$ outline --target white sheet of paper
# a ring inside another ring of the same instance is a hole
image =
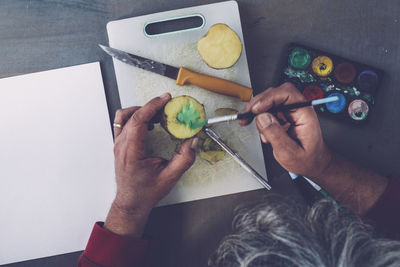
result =
[[[8,78],[0,79],[0,190],[0,264],[9,263],[81,250],[85,247],[95,221],[104,220],[115,193],[113,153],[113,142],[99,62],[82,65]]]

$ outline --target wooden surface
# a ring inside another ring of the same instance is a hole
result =
[[[251,78],[254,89],[258,92],[274,84],[276,67],[282,47],[290,41],[301,42],[345,57],[373,65],[384,70],[386,75],[376,101],[375,113],[367,127],[357,128],[321,118],[321,125],[326,141],[333,149],[360,164],[385,174],[399,174],[400,158],[397,154],[400,144],[399,129],[400,111],[397,107],[400,99],[400,50],[400,2],[396,0],[380,1],[359,0],[351,1],[306,0],[302,1],[288,0],[244,0],[239,2]],[[0,78],[101,60],[108,104],[112,121],[114,112],[120,106],[111,59],[97,47],[98,42],[107,44],[106,23],[111,20],[202,4],[208,4],[216,1],[173,0],[169,1],[151,0],[93,0],[89,1],[75,0],[66,1],[56,0],[1,0],[0,8]],[[224,235],[229,232],[234,206],[258,200],[267,192],[261,190],[156,209],[153,213],[146,231],[158,242],[153,266],[205,266],[209,255]],[[265,152],[269,175],[274,178],[272,184],[276,193],[297,194],[283,170],[273,159],[270,148],[266,147]],[[80,252],[9,265],[14,266],[74,266]],[[28,222],[26,227],[35,227]]]

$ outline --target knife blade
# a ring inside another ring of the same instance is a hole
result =
[[[121,50],[109,47],[99,44],[99,45],[106,53],[120,61],[130,65],[164,76],[168,77],[175,80],[177,85],[182,86],[186,84],[191,84],[213,92],[235,97],[239,98],[242,101],[250,101],[253,91],[252,89],[230,81],[223,79],[195,72],[183,67],[178,68],[172,66],[139,56],[125,52]]]
[[[244,159],[240,157],[240,155],[232,150],[216,133],[209,128],[204,128],[204,132],[214,141],[223,148],[223,150],[233,157],[234,160],[243,168],[247,171],[261,183],[266,189],[270,190],[271,186],[268,184],[268,180],[260,175],[257,171],[248,164]]]

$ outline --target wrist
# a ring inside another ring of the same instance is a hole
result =
[[[316,156],[313,158],[312,163],[309,167],[308,170],[303,173],[301,173],[302,175],[312,179],[315,180],[321,179],[329,174],[331,171],[334,164],[334,158],[335,156],[330,150],[324,143],[322,143],[322,147],[319,151],[321,152],[319,153],[315,153]]]
[[[383,193],[388,183],[386,178],[370,170],[361,167],[343,158],[339,155],[335,153],[332,153],[332,158],[328,167],[317,177],[314,180],[317,184],[326,189],[341,205],[358,214],[361,215],[365,214],[376,202]]]
[[[324,179],[324,177],[328,177],[331,176],[334,171],[336,163],[336,155],[333,153],[325,146],[324,151],[319,158],[320,158],[320,162],[319,163],[320,167],[318,171],[314,176],[314,178],[319,179]]]
[[[140,209],[132,208],[128,210],[123,207],[119,206],[117,201],[115,200],[112,205],[107,216],[104,226],[104,228],[114,233],[119,235],[130,236],[137,238],[141,238],[151,209]]]

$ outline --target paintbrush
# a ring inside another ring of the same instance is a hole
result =
[[[338,101],[340,97],[334,96],[330,97],[315,100],[304,102],[295,103],[287,105],[283,105],[274,107],[268,110],[269,113],[274,113],[288,111],[299,108],[303,107],[312,106]],[[252,119],[257,115],[251,112],[247,112],[245,113],[237,113],[239,114],[221,116],[210,118],[204,121],[198,122],[196,126],[198,127],[206,125],[237,120],[246,119]]]
[[[226,152],[243,168],[259,181],[266,189],[270,190],[272,188],[271,187],[268,182],[268,179],[264,177],[260,174],[249,164],[237,153],[232,150],[216,133],[209,128],[205,127],[204,132],[214,141]]]

